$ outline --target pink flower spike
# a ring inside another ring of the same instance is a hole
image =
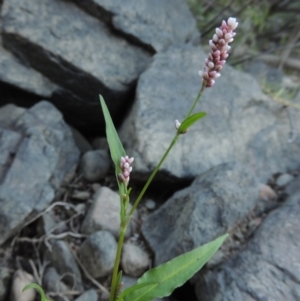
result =
[[[118,176],[119,181],[123,182],[127,187],[129,181],[130,175],[130,174],[132,170],[131,164],[132,164],[134,160],[133,156],[132,158],[130,158],[127,156],[123,157],[121,157],[120,162],[120,166],[122,173],[121,172]]]
[[[211,87],[215,84],[214,78],[220,77],[220,72],[223,66],[226,62],[228,56],[228,52],[231,48],[228,44],[232,42],[233,38],[236,34],[234,31],[238,25],[236,18],[230,17],[227,21],[223,20],[220,28],[216,28],[215,33],[213,36],[212,40],[209,40],[209,45],[211,50],[208,56],[205,60],[205,65],[203,70],[199,71],[199,75],[203,80],[205,84],[205,87]]]

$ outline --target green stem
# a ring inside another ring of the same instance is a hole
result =
[[[201,88],[191,108],[185,118],[185,119],[191,115],[193,111],[201,96],[206,86],[205,80],[204,82],[203,80]]]
[[[152,173],[148,179],[145,185],[140,193],[131,209],[128,216],[127,223],[127,225],[133,213],[137,207],[144,194],[155,176],[162,164],[165,160],[171,150],[177,141],[180,134],[177,132],[171,143],[159,162],[155,169],[154,169]]]
[[[110,297],[109,301],[114,301],[116,297],[117,296],[115,296],[118,283],[117,282],[118,271],[119,267],[122,249],[125,235],[127,227],[127,224],[122,224],[121,227],[120,233],[117,250],[114,266],[112,279],[111,286]]]

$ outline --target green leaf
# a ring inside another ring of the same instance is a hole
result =
[[[111,156],[116,168],[116,177],[121,171],[120,164],[120,160],[123,155],[123,158],[126,154],[126,153],[120,140],[114,125],[107,107],[104,100],[102,96],[100,94],[100,101],[105,120],[106,126],[106,130],[107,140],[109,145]]]
[[[120,295],[116,301],[121,301],[123,300],[125,296],[134,291],[139,289],[150,285],[154,285],[158,283],[154,282],[144,282],[146,283],[137,284],[130,287],[124,290]]]
[[[27,290],[32,288],[37,290],[40,293],[41,297],[41,301],[52,301],[49,299],[47,299],[43,290],[38,284],[32,283],[27,285],[23,288],[22,292],[23,292]]]
[[[126,188],[124,183],[120,182],[117,176],[121,173],[120,162],[121,157],[125,157],[126,153],[120,140],[114,125],[108,109],[104,100],[100,94],[99,96],[102,109],[106,125],[106,134],[109,147],[112,159],[115,165],[115,173],[119,189],[119,193],[121,200],[121,221],[124,222],[125,216],[125,212],[124,203],[122,198],[126,192]]]
[[[158,283],[153,285],[134,290],[133,292],[129,293],[124,297],[124,301],[149,301],[155,298],[161,298],[170,295],[174,289],[183,284],[202,268],[203,266],[219,248],[227,237],[228,233],[213,241],[175,258],[168,262],[146,272],[137,282],[133,287],[145,283],[154,282]]]
[[[202,118],[206,116],[206,113],[204,112],[198,112],[186,118],[181,124],[178,130],[181,133],[185,133],[188,129],[189,127]]]

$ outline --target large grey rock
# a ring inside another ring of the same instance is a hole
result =
[[[196,292],[200,301],[211,301],[215,300],[224,301],[232,301],[239,300],[250,301],[281,300],[298,301],[300,298],[300,251],[300,237],[299,226],[300,204],[300,187],[299,185],[298,192],[290,196],[286,203],[268,215],[244,250],[217,268],[205,274],[203,278],[198,278],[196,282]]]
[[[14,56],[10,52],[3,48],[2,43],[2,39],[0,36],[0,81],[28,92],[38,95],[43,98],[49,98],[56,92],[60,89],[59,87],[41,74],[29,66],[24,65]],[[1,101],[5,101],[2,98]]]
[[[199,33],[197,30],[196,23],[185,0],[133,0],[129,1],[115,0],[73,0],[76,2],[92,15],[112,25],[115,29],[124,34],[129,38],[139,42],[148,47],[156,51],[160,51],[170,45],[183,44],[189,42],[199,42]]]
[[[67,105],[72,111],[76,108],[78,119],[91,122],[102,117],[99,101],[99,93],[103,95],[114,113],[131,88],[139,75],[145,68],[149,60],[149,54],[139,48],[111,34],[103,23],[79,9],[75,4],[68,1],[54,0],[27,0],[21,1],[15,0],[3,1],[2,13],[3,29],[2,33],[4,46],[51,80],[74,94],[77,100],[65,99],[61,105]]]
[[[255,206],[258,199],[259,191],[259,184],[257,179],[251,171],[244,166],[234,163],[230,163],[220,165],[212,169],[195,179],[191,186],[177,192],[162,206],[156,211],[149,216],[142,226],[142,232],[149,245],[155,253],[155,265],[158,265],[208,242],[223,234],[232,228],[246,216]]]
[[[207,111],[207,116],[191,127],[187,134],[180,136],[179,140],[163,165],[161,170],[170,176],[192,178],[219,164],[231,161],[239,161],[252,167],[263,182],[273,174],[290,168],[294,169],[299,164],[300,136],[292,143],[288,143],[290,128],[290,124],[287,112],[278,104],[271,100],[262,93],[255,79],[249,75],[235,70],[229,66],[225,66],[220,77],[214,87],[206,89],[195,111]],[[135,157],[133,177],[140,178],[142,174],[148,173],[153,170],[175,135],[174,119],[182,121],[200,89],[201,82],[197,73],[203,66],[205,55],[199,48],[186,46],[182,48],[169,47],[168,51],[156,54],[152,66],[139,77],[135,102],[131,111],[121,129],[120,134],[128,155]],[[300,117],[294,121],[300,127]]]
[[[54,192],[64,180],[68,181],[74,172],[79,158],[79,152],[74,143],[71,131],[63,120],[61,113],[56,110],[50,103],[44,101],[39,103],[31,108],[22,113],[14,105],[0,109],[1,152],[0,205],[2,209],[0,213],[0,244],[13,235],[20,229],[25,222],[39,212],[46,208],[54,198]],[[13,119],[1,113],[2,110],[7,111],[14,111],[14,107],[18,113],[12,113]]]
[[[52,247],[51,258],[52,264],[59,274],[63,275],[67,273],[63,279],[66,283],[80,291],[84,290],[83,289],[83,285],[80,271],[75,259],[68,246],[65,241],[60,240],[56,240]]]

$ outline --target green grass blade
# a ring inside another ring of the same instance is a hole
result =
[[[186,118],[181,124],[179,128],[179,132],[181,133],[185,133],[188,129],[189,127],[202,118],[206,116],[206,113],[204,112],[198,112]]]
[[[155,298],[161,298],[170,295],[174,289],[183,284],[202,268],[204,264],[208,261],[219,248],[227,237],[229,234],[225,234],[217,239],[191,251],[177,257],[166,263],[146,272],[138,281],[135,285],[139,285],[143,283],[156,282],[157,284],[140,288],[133,291],[124,297],[124,301],[149,301]]]
[[[23,288],[22,292],[23,290],[23,292],[31,288],[34,289],[35,289],[40,293],[41,297],[41,301],[53,301],[51,300],[46,298],[45,294],[43,290],[38,284],[32,283],[27,285]]]

